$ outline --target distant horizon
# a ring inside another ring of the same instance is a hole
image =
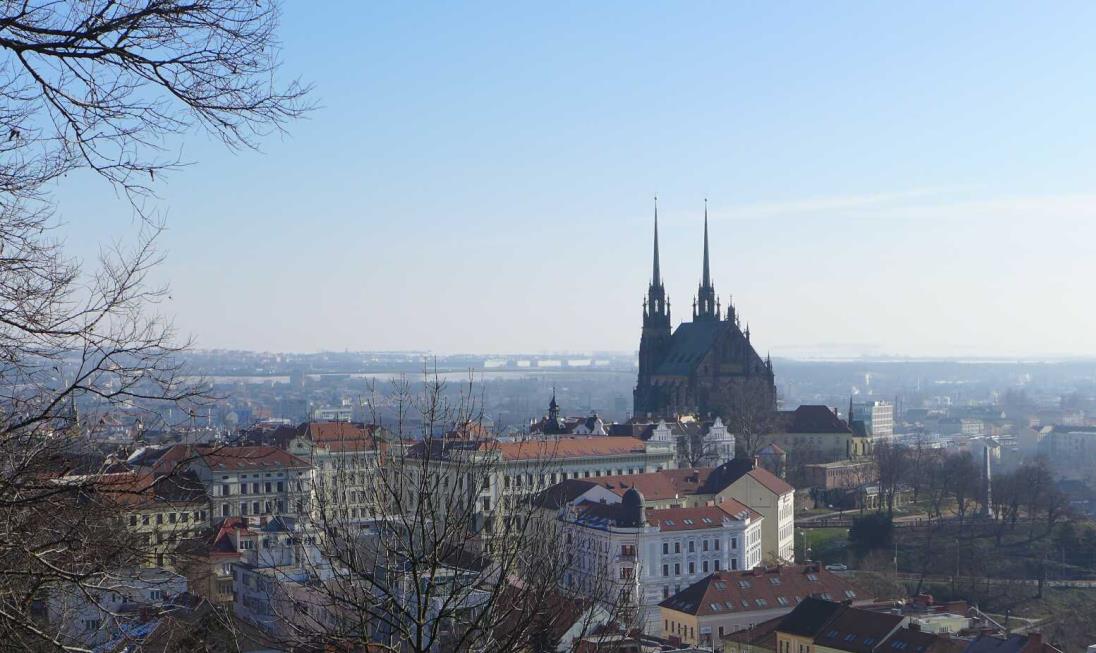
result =
[[[328,354],[353,355],[377,355],[436,356],[448,358],[470,357],[519,359],[525,357],[556,359],[607,356],[633,359],[636,355],[636,350],[559,350],[499,352],[469,351],[442,352],[425,349],[348,349],[340,350],[326,349],[311,351],[281,351],[231,348],[207,348],[197,347],[189,349],[186,353],[215,354],[240,354],[286,356],[314,356]],[[900,362],[1041,363],[1096,363],[1096,356],[1072,354],[1044,355],[903,355],[897,354],[825,355],[821,354],[792,356],[772,354],[773,361],[806,362]]]

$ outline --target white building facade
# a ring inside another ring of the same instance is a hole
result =
[[[642,495],[631,489],[623,498],[597,488],[597,500],[581,497],[563,509],[560,516],[568,565],[562,581],[565,587],[618,609],[628,606],[635,609],[636,623],[652,633],[660,632],[658,603],[714,571],[754,568],[762,561],[761,515],[734,501],[725,501],[715,505],[687,508],[644,509]]]

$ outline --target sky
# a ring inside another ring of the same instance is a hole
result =
[[[255,151],[230,152],[198,131],[175,145],[193,165],[172,174],[157,188],[168,227],[155,280],[170,284],[170,298],[157,307],[200,347],[277,351],[408,349],[444,353],[634,350],[638,344],[642,299],[649,281],[653,196],[658,194],[663,275],[677,321],[686,317],[700,274],[704,198],[709,200],[713,282],[724,303],[731,294],[759,349],[775,356],[850,355],[941,356],[1096,356],[1096,305],[1091,294],[1096,264],[1096,3],[584,3],[428,3],[289,2],[283,8],[281,77],[312,83],[316,111]],[[100,181],[76,179],[58,188],[58,207],[72,251],[89,260],[101,244],[132,238],[134,223],[126,204]]]

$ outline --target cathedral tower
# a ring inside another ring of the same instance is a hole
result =
[[[644,380],[649,380],[653,374],[656,366],[663,356],[671,337],[671,323],[670,302],[666,294],[660,270],[658,229],[657,196],[655,200],[652,275],[647,295],[643,303],[643,324],[639,352],[639,374],[640,382],[635,389],[634,404],[637,416],[641,406],[650,405],[654,399],[655,388]]]

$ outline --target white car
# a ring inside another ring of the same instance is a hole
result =
[[[829,571],[836,572],[848,571],[847,565],[838,563],[840,564],[830,564],[825,566],[825,569]]]

